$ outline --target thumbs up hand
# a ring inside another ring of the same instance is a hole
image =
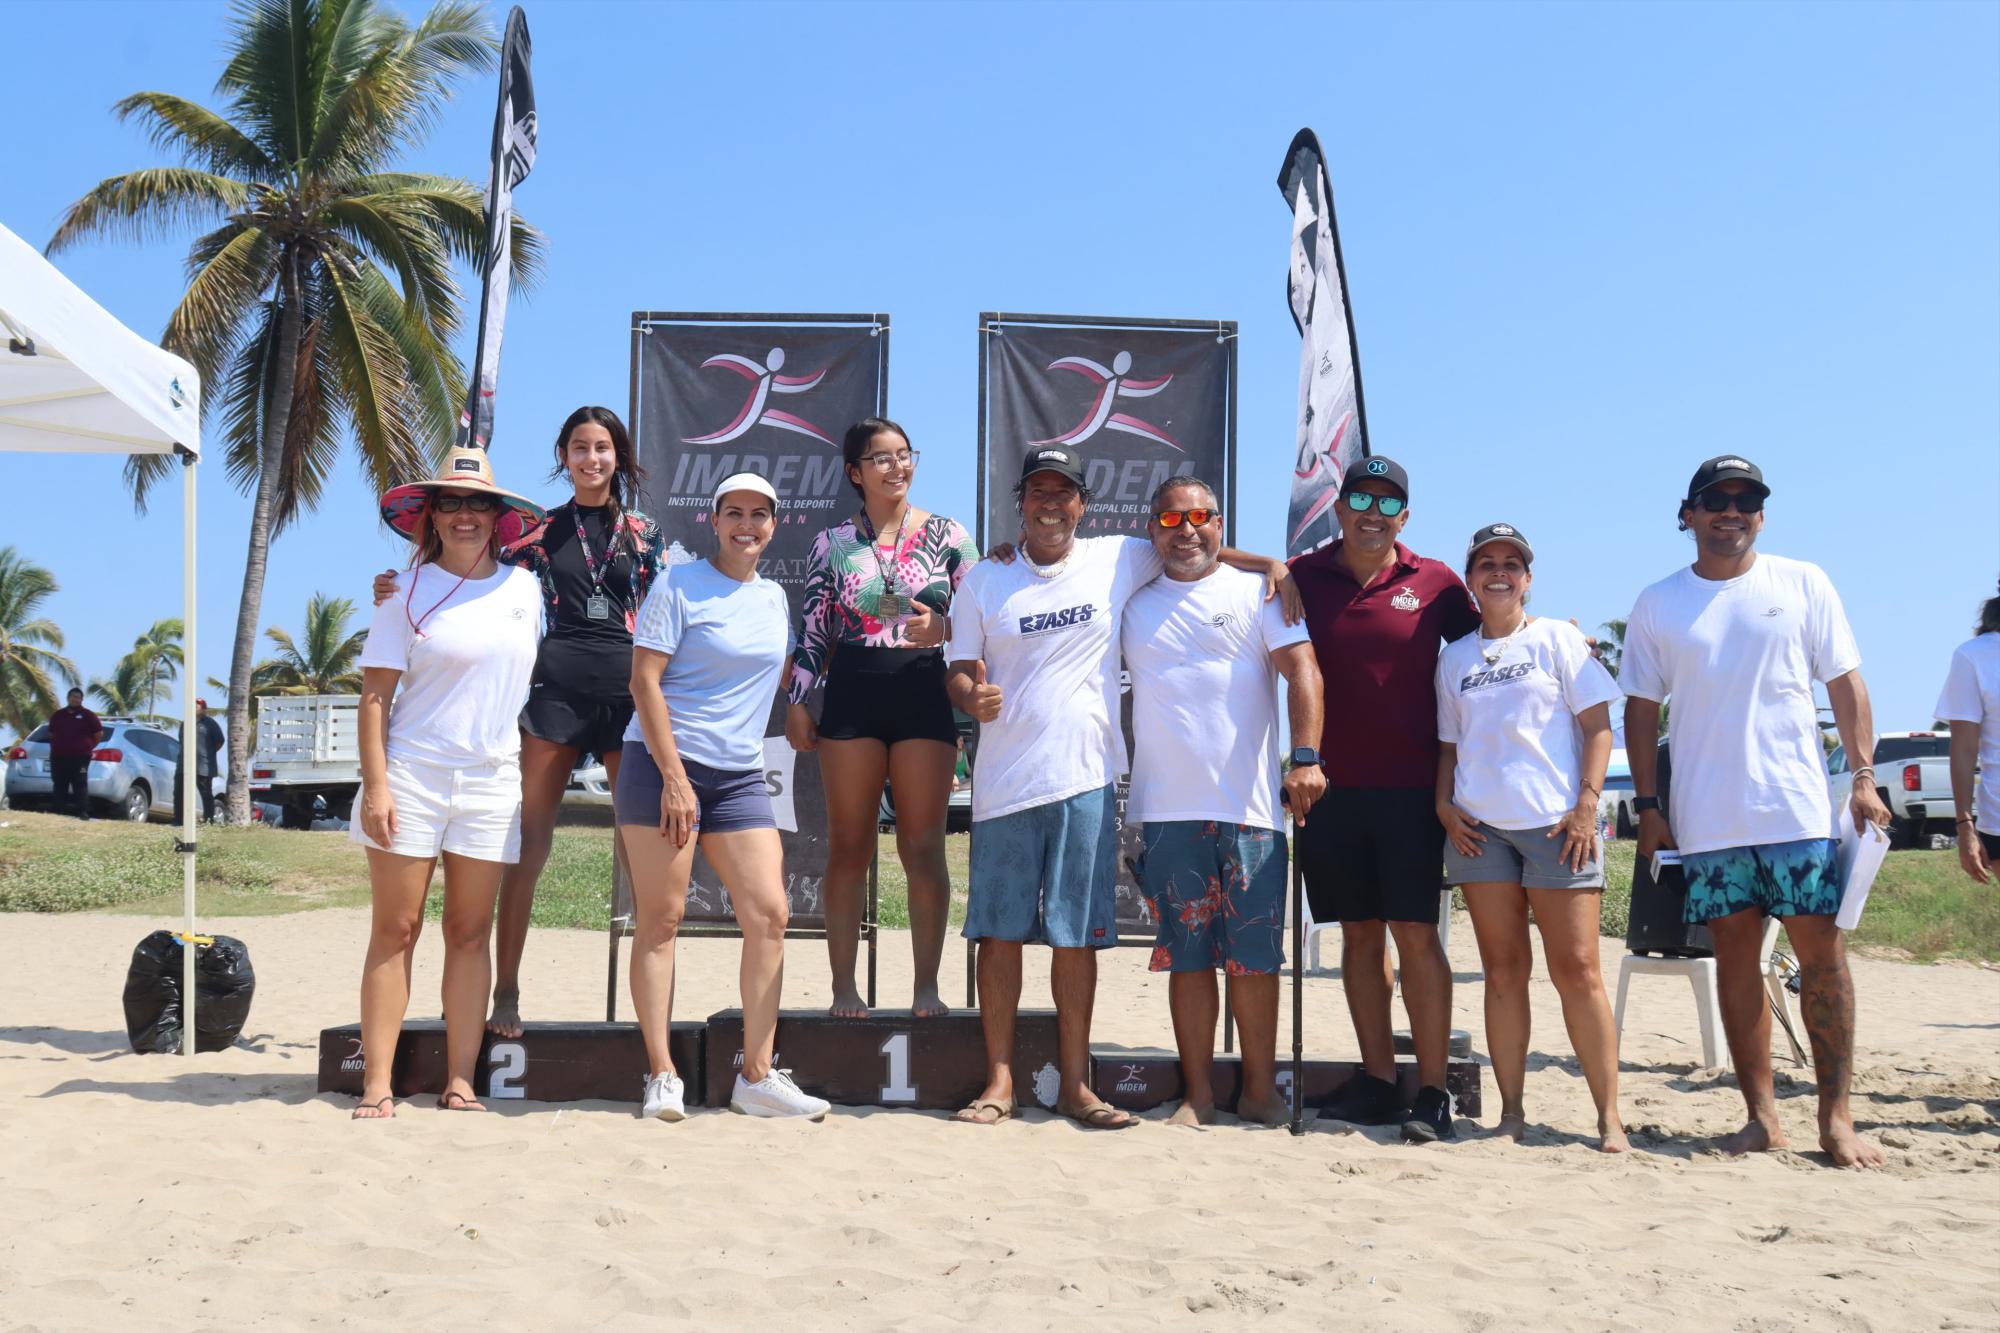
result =
[[[973,684],[968,699],[969,706],[965,710],[981,722],[988,723],[995,721],[999,715],[1003,697],[1000,687],[987,683],[986,672],[983,660],[974,663],[972,675]]]

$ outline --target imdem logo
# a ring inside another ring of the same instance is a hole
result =
[[[1133,359],[1128,351],[1120,350],[1109,367],[1083,356],[1060,357],[1045,368],[1051,372],[1064,371],[1082,376],[1097,385],[1096,393],[1081,420],[1068,430],[1049,439],[1030,441],[1031,446],[1050,444],[1076,445],[1106,429],[1138,436],[1181,451],[1182,447],[1164,429],[1150,422],[1113,410],[1119,398],[1145,398],[1158,394],[1172,382],[1172,373],[1150,380],[1129,377]]]
[[[779,373],[786,363],[784,348],[771,348],[762,362],[735,354],[717,354],[702,362],[702,369],[719,368],[749,380],[751,385],[740,409],[728,423],[712,433],[682,439],[691,444],[719,444],[737,439],[759,424],[806,435],[832,447],[834,441],[816,425],[797,415],[768,406],[771,395],[801,395],[820,385],[827,373],[824,368],[807,375],[786,375]]]

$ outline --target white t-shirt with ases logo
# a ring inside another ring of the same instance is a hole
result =
[[[1438,739],[1455,746],[1454,804],[1480,822],[1505,831],[1545,828],[1567,815],[1579,795],[1582,772],[1582,731],[1577,717],[1586,709],[1620,699],[1619,685],[1593,656],[1583,633],[1567,622],[1538,617],[1505,641],[1486,640],[1478,630],[1451,643],[1442,651],[1436,675]]]
[[[968,573],[953,601],[947,661],[984,660],[987,682],[1002,689],[999,718],[982,726],[973,789],[973,819],[986,820],[1071,797],[1112,783],[1126,766],[1119,705],[1119,621],[1131,594],[1161,574],[1162,562],[1147,540],[1128,537],[1077,538],[1060,574],[1044,579],[1022,555],[1009,564],[983,560]]]
[[[1837,593],[1823,570],[1810,563],[1760,553],[1748,572],[1731,580],[1704,580],[1688,566],[1642,591],[1628,620],[1620,682],[1627,696],[1670,702],[1669,727],[1672,767],[1668,821],[1680,850],[1693,853],[1831,837],[1834,821],[1812,687],[1859,668],[1861,656]]]

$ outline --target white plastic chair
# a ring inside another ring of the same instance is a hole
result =
[[[1685,977],[1693,988],[1704,1067],[1719,1067],[1726,1047],[1722,1026],[1714,958],[1710,957],[1682,958],[1627,954],[1621,962],[1614,1017],[1621,1042],[1630,982],[1633,975],[1664,975]],[[1799,1041],[1797,1012],[1785,979],[1785,965],[1774,952],[1781,922],[1768,917],[1760,951],[1765,959],[1763,974],[1769,1004],[1798,1064],[1809,1064],[1807,1053]]]

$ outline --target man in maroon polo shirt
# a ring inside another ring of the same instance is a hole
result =
[[[100,719],[84,706],[82,689],[73,688],[68,691],[66,707],[53,714],[47,723],[53,807],[61,813],[70,794],[74,793],[74,813],[80,818],[89,820],[88,769],[92,754],[104,732]]]
[[[1333,1118],[1364,1124],[1402,1123],[1404,1137],[1420,1143],[1455,1137],[1446,1083],[1452,976],[1436,927],[1443,882],[1443,831],[1434,811],[1438,743],[1434,676],[1441,645],[1479,628],[1479,616],[1467,588],[1446,564],[1414,555],[1397,540],[1408,519],[1409,480],[1402,466],[1380,455],[1358,459],[1346,472],[1336,509],[1342,539],[1289,562],[1324,683],[1323,761],[1327,793],[1298,831],[1296,846],[1315,920],[1342,923],[1342,981],[1364,1064],[1330,1112]],[[1396,1090],[1387,942],[1394,935],[1422,1088],[1407,1109]]]

